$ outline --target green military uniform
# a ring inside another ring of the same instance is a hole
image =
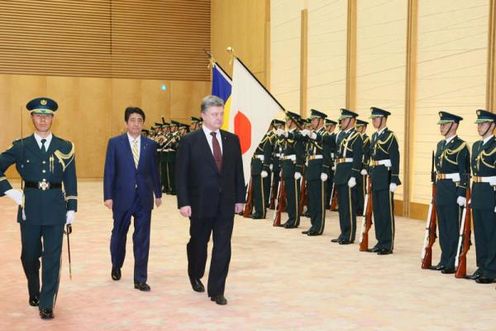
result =
[[[283,155],[281,158],[282,178],[284,180],[286,192],[286,201],[287,199],[286,209],[288,216],[288,220],[282,225],[286,228],[295,228],[299,226],[300,220],[299,208],[300,192],[300,184],[301,178],[294,178],[297,173],[301,176],[303,171],[304,157],[304,147],[302,141],[297,140],[295,139],[298,133],[295,129],[291,129],[286,133],[288,134],[284,142]],[[291,112],[287,112],[290,120],[295,121],[300,121],[300,115]]]
[[[331,197],[333,188],[334,176],[334,171],[333,169],[335,164],[334,163],[335,155],[333,150],[331,150],[329,144],[324,144],[324,146],[328,146],[330,159],[329,160],[329,177],[325,184],[325,208],[330,210],[331,201]],[[336,133],[328,131],[323,135],[329,137],[324,139],[329,139],[335,142],[336,140]],[[337,125],[337,121],[326,119],[326,126],[334,125],[333,126]]]
[[[334,178],[335,189],[338,195],[338,207],[340,226],[341,232],[338,238],[331,240],[340,244],[350,244],[354,242],[356,234],[356,206],[357,202],[356,198],[356,180],[359,177],[362,166],[362,135],[353,128],[344,131],[342,130],[337,134],[335,142],[331,139],[328,140],[332,150],[335,150],[336,158],[336,168]],[[340,121],[346,118],[355,118],[359,115],[349,110],[342,108],[341,111]],[[355,183],[355,185],[352,185],[352,179]]]
[[[363,145],[363,149],[362,147],[363,152],[362,169],[357,179],[357,215],[362,216],[364,212],[363,208],[364,206],[364,198],[366,194],[367,186],[367,177],[366,173],[368,166],[368,161],[370,157],[370,139],[365,132],[361,133],[362,137]],[[357,128],[361,126],[367,126],[368,122],[358,119],[356,125]]]
[[[325,191],[326,183],[329,177],[330,167],[330,148],[325,143],[319,142],[319,136],[328,135],[323,126],[320,129],[310,134],[310,137],[316,140],[309,140],[306,166],[305,171],[305,176],[307,183],[308,205],[308,210],[311,223],[311,227],[305,233],[310,236],[322,235],[325,225]],[[327,115],[312,108],[311,113],[311,118],[318,118],[324,120]]]
[[[67,211],[77,211],[77,186],[74,156],[74,145],[70,142],[52,135],[47,151],[46,147],[47,139],[41,139],[42,148],[41,150],[34,135],[15,141],[12,146],[0,155],[0,197],[13,188],[5,176],[5,171],[14,164],[24,183],[24,191],[23,204],[19,208],[17,220],[20,224],[22,248],[21,259],[24,271],[27,278],[31,306],[39,305],[40,313],[49,310],[50,314],[55,304],[58,289],[64,226],[66,222]],[[37,114],[52,114],[57,108],[55,101],[47,98],[36,98],[26,105],[28,109]],[[42,283],[40,289],[40,257],[42,268]]]
[[[394,247],[395,226],[394,211],[394,189],[401,184],[399,177],[399,166],[400,158],[398,142],[393,132],[387,128],[383,128],[382,130],[373,134],[371,140],[371,155],[369,165],[370,176],[372,189],[373,213],[375,225],[375,233],[378,243],[369,251],[376,252],[380,255],[392,254]],[[376,107],[371,107],[371,118],[378,117],[387,118],[391,113],[387,111]]]
[[[281,137],[276,136],[275,134],[271,136],[271,143],[273,147],[273,152],[271,157],[272,171],[273,176],[272,177],[271,189],[269,201],[275,201],[277,198],[279,186],[281,170],[281,158],[283,155],[283,147],[285,140]],[[282,126],[284,125],[284,121],[278,121],[277,124]]]
[[[271,156],[273,147],[271,143],[271,140],[273,133],[269,130],[264,136],[256,149],[251,161],[252,198],[253,200],[254,212],[250,217],[254,219],[264,219],[266,216],[267,202],[267,198],[270,193],[270,172],[271,174],[270,166]],[[266,176],[265,177],[261,175],[262,173]]]
[[[175,182],[175,169],[176,153],[178,146],[180,138],[180,134],[179,129],[182,124],[176,121],[171,121],[171,127],[176,128],[168,135],[167,140],[164,146],[166,167],[165,171],[167,184],[166,191],[167,194],[176,195]]]
[[[473,144],[471,162],[471,166],[473,178],[471,203],[473,214],[477,270],[473,276],[473,279],[480,283],[492,283],[496,278],[496,223],[495,219],[496,205],[496,139],[492,134],[485,139],[477,141]],[[477,123],[492,122],[496,122],[496,114],[483,110],[477,110]]]
[[[441,140],[437,145],[435,154],[436,182],[436,190],[435,201],[438,221],[439,233],[439,242],[441,249],[441,255],[439,264],[433,269],[440,270],[444,273],[454,273],[459,235],[459,219],[461,210],[459,204],[463,205],[465,198],[467,185],[469,180],[470,168],[470,161],[468,148],[466,143],[456,135],[449,138]],[[458,123],[463,119],[456,115],[445,112],[439,112],[440,119],[438,124],[449,124]]]

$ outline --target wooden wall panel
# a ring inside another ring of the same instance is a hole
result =
[[[206,67],[208,62],[202,50],[210,48],[210,0],[183,1],[179,0],[143,0],[139,1],[121,0],[89,0],[85,1],[67,0],[12,0],[0,1],[0,73],[90,77],[111,77],[145,79],[209,80],[209,71]]]
[[[484,108],[486,101],[487,51],[489,11],[489,0],[480,0],[468,2],[461,0],[440,0],[433,2],[423,2],[419,4],[418,30],[417,85],[414,136],[415,136],[412,193],[412,202],[428,204],[431,193],[430,175],[431,154],[438,141],[442,139],[437,123],[439,110],[456,113],[464,118],[457,133],[471,145],[478,137],[474,121],[476,117],[475,112],[477,108]]]
[[[187,123],[190,123],[190,116],[194,116],[198,117],[200,113],[200,104],[203,97],[210,94],[211,88],[211,82],[174,81],[171,85],[170,118],[176,120]]]
[[[227,71],[229,75],[232,75],[232,66],[229,62],[231,56],[225,51],[228,46],[233,47],[236,53],[262,83],[267,84],[267,71],[265,59],[266,49],[266,33],[269,13],[267,8],[269,0],[238,0],[234,1],[216,0],[211,0],[211,49],[214,56],[222,67]]]
[[[71,77],[54,77],[11,75],[0,75],[0,118],[8,119],[7,125],[3,124],[0,139],[0,152],[9,147],[12,141],[21,137],[30,135],[33,131],[30,116],[24,105],[33,97],[46,96],[55,99],[59,105],[59,110],[55,115],[53,130],[54,134],[74,142],[76,146],[78,178],[101,178],[103,174],[104,158],[108,139],[125,131],[124,111],[127,106],[137,106],[142,108],[146,115],[145,128],[150,127],[155,122],[160,122],[162,116],[168,121],[171,117],[171,109],[175,109],[172,118],[189,122],[189,116],[198,115],[201,98],[210,93],[210,82],[173,81]],[[9,169],[8,177],[17,177],[14,169]],[[162,83],[169,87],[166,91],[161,90]],[[21,113],[23,119],[21,136]]]

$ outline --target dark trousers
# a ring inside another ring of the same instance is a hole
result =
[[[207,257],[207,248],[211,233],[213,237],[213,247],[208,279],[208,283],[207,290],[210,297],[224,294],[226,280],[228,272],[231,255],[231,240],[234,216],[226,217],[219,216],[211,218],[190,218],[190,239],[187,245],[188,267],[188,277],[201,279],[204,275]]]
[[[356,234],[356,186],[350,189],[346,182],[345,184],[335,186],[337,191],[338,197],[338,201],[339,209],[338,207],[340,225],[341,233],[339,237],[340,240],[354,242]]]
[[[496,215],[492,209],[473,209],[474,228],[474,232],[477,266],[482,276],[490,278],[496,278]]]
[[[254,209],[254,215],[259,218],[266,218],[266,210],[267,206],[266,201],[266,194],[265,183],[270,181],[270,177],[262,178],[260,174],[258,175],[252,175],[252,188],[253,192],[252,196]]]
[[[448,268],[454,268],[459,236],[459,229],[460,225],[459,220],[460,209],[456,201],[454,203],[445,205],[436,205],[439,229],[439,243],[441,250],[441,254],[440,263]]]
[[[325,182],[318,180],[313,180],[311,181],[307,181],[308,189],[307,188],[308,196],[308,209],[311,222],[311,231],[319,234],[323,233],[325,225],[325,189],[327,181]]]
[[[114,222],[110,242],[111,259],[113,267],[121,268],[124,262],[126,253],[126,243],[128,230],[131,222],[131,217],[134,217],[133,249],[135,261],[134,268],[134,282],[146,282],[147,278],[147,269],[149,253],[150,237],[151,210],[142,208],[139,197],[136,193],[132,206],[128,209],[124,211],[113,211]]]
[[[373,213],[375,225],[375,234],[378,242],[375,247],[386,250],[393,250],[394,248],[395,222],[393,208],[393,194],[387,188],[386,190],[372,191]]]
[[[367,176],[366,176],[361,175],[357,177],[357,186],[356,184],[357,190],[357,214],[358,216],[362,216],[364,212],[363,208],[364,206],[364,202],[365,202],[364,198],[366,194],[367,186]]]
[[[295,181],[294,177],[284,177],[287,202],[286,209],[288,216],[287,224],[294,226],[299,226],[300,222],[299,208],[300,192],[300,183],[301,179]]]
[[[64,224],[47,226],[41,225],[33,225],[20,223],[22,248],[21,259],[23,267],[28,283],[28,288],[30,297],[39,296],[39,305],[40,309],[51,309],[54,307],[59,285],[59,276],[61,261],[61,256],[63,237]],[[40,292],[40,279],[39,275],[40,263],[40,256],[42,264],[42,283]]]

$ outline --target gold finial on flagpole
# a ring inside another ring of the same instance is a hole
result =
[[[209,59],[209,63],[207,67],[210,69],[214,67],[216,62],[216,61],[213,55],[212,55],[211,51],[209,51],[205,49],[203,49],[204,51],[207,55]]]
[[[232,65],[233,61],[234,56],[235,58],[235,53],[234,49],[230,46],[229,45],[226,49],[226,50],[230,55],[229,65]]]

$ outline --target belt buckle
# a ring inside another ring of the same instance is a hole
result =
[[[43,191],[49,190],[50,186],[49,182],[48,182],[44,180],[40,182],[38,182],[38,189],[39,189]]]

